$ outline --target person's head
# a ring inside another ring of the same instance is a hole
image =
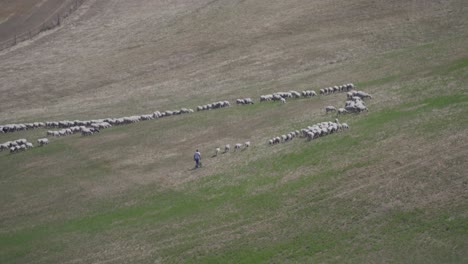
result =
[[[199,152],[198,148],[197,150],[196,148],[196,152]]]

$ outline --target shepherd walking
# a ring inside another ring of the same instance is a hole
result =
[[[197,149],[195,153],[194,152],[194,156],[195,164],[196,162],[195,168],[197,168],[201,167],[201,154],[198,149]]]

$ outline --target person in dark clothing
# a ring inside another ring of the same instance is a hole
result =
[[[194,159],[196,164],[195,167],[196,168],[197,168],[201,167],[201,161],[200,163],[201,158],[201,154],[198,149],[197,149],[194,155]]]

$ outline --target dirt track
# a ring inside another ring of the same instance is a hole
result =
[[[16,1],[0,0],[0,43],[12,39],[17,35],[26,33],[33,29],[40,27],[43,23],[55,18],[59,12],[74,2],[74,0],[43,0],[39,1],[31,0],[24,0]]]

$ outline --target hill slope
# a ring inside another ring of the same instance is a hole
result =
[[[27,45],[0,54],[0,123],[114,117],[194,106],[220,100],[232,100],[280,91],[314,89],[351,82],[374,96],[368,101],[369,113],[339,117],[352,129],[308,142],[302,139],[270,147],[266,143],[269,138],[318,122],[334,120],[336,115],[324,115],[325,105],[343,106],[345,94],[291,100],[282,105],[273,102],[201,112],[109,128],[92,137],[70,136],[51,140],[51,145],[16,154],[0,153],[0,232],[0,259],[2,263],[177,262],[280,262],[410,262],[439,263],[467,261],[467,205],[468,89],[467,7],[464,1],[343,1],[170,1],[96,1],[90,0],[56,32]],[[248,141],[253,143],[252,149],[210,157],[217,146]],[[0,142],[21,138],[33,141],[46,133],[44,129],[0,135]],[[196,147],[202,151],[204,168],[193,171],[191,156]]]

